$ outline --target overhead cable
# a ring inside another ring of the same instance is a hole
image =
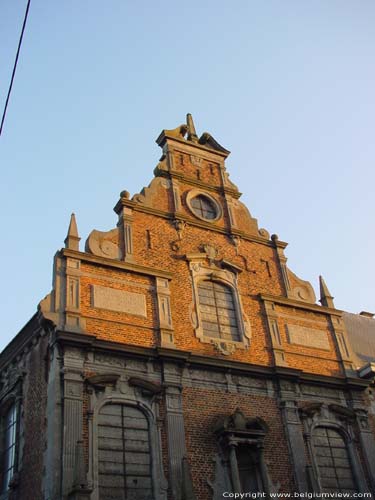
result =
[[[28,0],[25,13],[23,24],[19,41],[15,60],[14,64],[10,83],[5,104],[1,122],[0,129],[0,136],[1,136],[5,119],[9,101],[15,75],[21,46],[27,20],[29,11],[30,3],[31,0]]]

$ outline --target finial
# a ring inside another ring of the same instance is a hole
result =
[[[79,245],[80,237],[78,236],[78,232],[77,225],[74,212],[71,215],[69,227],[67,236],[64,241],[65,245],[65,249],[66,248],[79,251]]]
[[[324,280],[322,276],[319,276],[320,290],[320,300],[319,300],[322,305],[327,307],[334,308],[334,304],[333,300],[334,298],[330,293]]]
[[[189,113],[188,113],[186,118],[187,122],[188,134],[187,140],[194,142],[198,142],[198,137],[196,133],[194,122],[191,114]]]

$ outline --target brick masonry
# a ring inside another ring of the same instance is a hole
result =
[[[240,192],[229,179],[224,164],[228,152],[211,139],[202,136],[201,142],[183,138],[177,130],[163,132],[157,141],[164,150],[151,184],[132,197],[124,191],[114,210],[119,216],[118,226],[107,232],[94,231],[88,238],[84,252],[78,251],[78,232],[72,223],[65,248],[55,256],[54,292],[39,304],[46,336],[30,348],[25,366],[22,421],[24,440],[18,499],[28,498],[25,491],[35,491],[44,500],[42,490],[56,491],[49,500],[68,500],[54,486],[65,477],[64,492],[70,492],[69,500],[99,500],[97,449],[97,422],[101,406],[113,402],[136,406],[147,415],[156,470],[154,481],[155,500],[218,500],[211,489],[218,485],[214,460],[220,450],[212,428],[218,419],[231,416],[239,408],[247,419],[258,416],[269,427],[264,439],[264,455],[271,486],[276,491],[289,492],[319,489],[319,478],[307,437],[320,421],[341,428],[348,440],[367,431],[357,418],[354,410],[369,409],[370,425],[374,426],[373,407],[364,397],[367,384],[358,378],[349,350],[345,355],[337,334],[345,336],[340,321],[340,310],[316,305],[310,285],[287,270],[284,252],[285,244],[258,227],[258,223],[239,200]],[[199,307],[195,291],[201,276],[230,284],[241,340],[237,342],[212,342],[200,334]],[[374,478],[367,464],[374,460],[370,446],[364,451],[356,444],[354,453],[360,464],[356,473],[359,491],[373,489]],[[207,194],[220,211],[213,221],[195,216],[190,198]],[[84,451],[83,471],[78,479],[74,477],[71,462],[75,435],[82,437]],[[25,331],[3,355],[3,366],[14,361],[24,347]],[[187,486],[180,458],[186,452],[193,484]],[[47,377],[57,385],[50,393],[57,399],[47,409]],[[72,392],[68,403],[59,379],[64,377]],[[47,341],[52,346],[54,365],[46,365]],[[89,492],[82,498],[74,489],[76,480]],[[173,439],[183,440],[186,449],[176,449]],[[46,462],[45,447],[56,462]],[[66,421],[62,422],[63,408],[67,403],[70,409],[64,413]],[[32,341],[35,328],[27,333]],[[83,426],[72,430],[81,421]],[[63,469],[68,461],[70,470]]]

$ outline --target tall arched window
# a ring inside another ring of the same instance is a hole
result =
[[[99,414],[98,429],[98,449],[99,495],[100,500],[123,500],[127,499],[148,500],[153,500],[153,495],[151,465],[151,455],[148,420],[142,411],[137,408],[123,404],[114,404],[110,403],[103,406]]]
[[[336,429],[321,426],[314,429],[313,438],[314,451],[322,492],[347,492],[349,493],[358,492],[346,443],[342,435]]]
[[[219,282],[205,280],[198,283],[198,288],[200,315],[202,320],[203,334],[208,337],[212,337],[232,341],[240,341],[240,332],[238,326],[237,314],[232,290],[231,288]]]

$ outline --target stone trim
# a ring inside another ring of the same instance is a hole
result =
[[[94,255],[82,252],[78,252],[67,249],[62,249],[60,253],[63,256],[76,258],[81,260],[81,262],[85,262],[102,265],[107,267],[114,268],[135,272],[140,274],[161,277],[171,279],[172,275],[171,273],[153,268],[132,263],[117,261],[103,257],[94,256]]]
[[[164,476],[161,452],[161,441],[160,430],[158,424],[158,404],[155,400],[154,396],[145,395],[138,391],[137,387],[132,387],[121,377],[116,385],[113,389],[109,387],[102,391],[93,391],[90,397],[89,410],[89,468],[88,475],[89,485],[92,489],[91,500],[99,500],[98,481],[98,452],[97,448],[98,438],[98,427],[97,423],[100,409],[107,404],[122,404],[137,408],[143,412],[148,420],[151,457],[153,492],[155,500],[167,500],[167,483]]]
[[[146,296],[144,293],[134,292],[127,290],[120,290],[116,288],[93,284],[95,285],[91,285],[91,307],[97,309],[108,310],[123,313],[129,315],[147,318],[147,309]]]
[[[353,362],[354,356],[346,331],[345,323],[341,317],[333,316],[333,314],[330,318],[330,322],[332,327],[333,333],[340,355],[342,365],[344,373],[350,376],[357,374],[356,369]]]
[[[318,312],[322,314],[326,314],[341,317],[342,315],[342,311],[337,309],[333,309],[318,305],[283,297],[260,293],[259,298],[264,301],[270,301],[276,304],[280,305],[284,305],[301,309],[314,312]]]
[[[209,223],[214,223],[220,220],[223,216],[223,210],[221,204],[212,196],[205,191],[207,190],[193,189],[186,192],[186,201],[187,205],[193,216],[199,219]],[[191,204],[192,199],[199,196],[205,197],[214,204],[216,211],[216,217],[212,219],[208,219],[200,216],[195,211]]]
[[[163,130],[156,141],[160,147],[162,147],[164,154],[175,151],[195,155],[198,148],[202,157],[208,160],[219,162],[222,164],[229,154],[229,150],[225,152],[208,148],[198,142],[190,143],[183,139],[176,137],[169,137],[165,135]],[[219,156],[221,159],[216,158]]]
[[[152,291],[156,288],[150,284],[138,283],[137,281],[133,281],[119,278],[108,277],[108,276],[90,272],[81,271],[81,276],[87,277],[89,278],[98,279],[104,282],[108,282],[108,284],[115,283],[128,286],[134,288],[138,288],[143,289],[148,291]]]
[[[275,247],[273,242],[263,237],[250,234],[232,227],[231,231],[229,231],[225,228],[198,220],[196,218],[187,216],[179,213],[178,218],[191,225],[204,229],[208,229],[212,231],[231,236],[231,235],[238,236],[247,241],[254,242],[273,248]],[[137,204],[129,200],[124,200],[124,204],[131,206],[135,212],[137,211],[145,213],[169,220],[173,220],[177,217],[175,213],[167,212]],[[278,241],[278,245],[284,248],[287,246],[287,243]],[[203,189],[209,190],[207,186],[203,184]],[[219,193],[223,192],[219,189]]]
[[[121,210],[118,214],[119,218],[117,226],[118,226],[120,233],[120,244],[122,256],[122,260],[129,263],[132,263],[134,258],[133,255],[133,247],[132,226],[133,220],[132,209],[123,205]]]
[[[160,333],[160,341],[162,346],[169,347],[174,347],[174,332],[173,328],[171,306],[170,297],[169,280],[161,278],[156,278],[156,292],[158,308],[158,313]]]
[[[130,357],[174,361],[179,364],[188,364],[195,367],[202,367],[213,370],[224,371],[229,369],[234,373],[244,373],[251,374],[270,379],[289,379],[318,386],[345,389],[350,389],[356,391],[363,391],[371,384],[371,380],[358,378],[342,377],[336,377],[304,373],[300,370],[292,368],[279,366],[274,367],[251,364],[241,362],[218,358],[214,356],[204,356],[193,354],[189,351],[184,351],[163,347],[150,348],[119,343],[101,340],[92,335],[80,334],[75,332],[61,331],[57,331],[55,335],[54,342],[96,350],[104,350],[108,352],[126,353]]]
[[[277,320],[278,317],[275,308],[275,304],[270,301],[264,301],[264,305],[265,315],[267,320],[272,347],[272,351],[275,365],[288,366],[287,362],[285,358],[284,348],[282,344],[280,332]]]
[[[222,354],[227,355],[232,354],[236,348],[240,348],[245,349],[249,347],[251,335],[250,323],[248,321],[241,303],[241,299],[237,287],[237,273],[233,273],[228,269],[223,270],[215,266],[213,262],[209,265],[204,264],[208,257],[206,253],[199,253],[197,254],[189,254],[185,256],[189,262],[189,267],[192,279],[193,299],[191,306],[191,321],[197,338],[204,343],[209,343],[215,346]],[[237,324],[241,340],[237,341],[205,336],[202,324],[198,287],[200,282],[205,281],[215,281],[224,285],[231,290],[236,314]]]
[[[335,429],[343,437],[350,459],[352,470],[356,485],[360,492],[364,492],[368,491],[364,474],[361,463],[355,445],[355,435],[353,427],[355,420],[354,412],[345,407],[335,404],[328,404],[322,402],[306,405],[300,408],[300,413],[303,424],[305,441],[312,464],[311,472],[313,481],[319,492],[321,491],[320,474],[316,459],[314,447],[312,442],[315,428],[319,427]]]

